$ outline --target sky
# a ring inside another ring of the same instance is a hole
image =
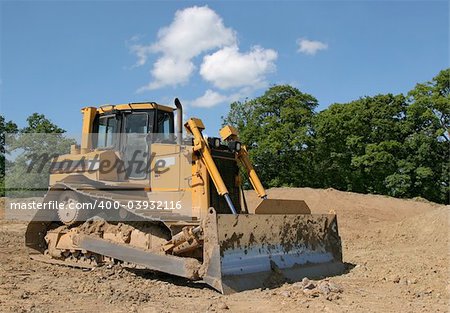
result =
[[[318,112],[333,103],[341,103],[381,93],[406,93],[418,83],[427,81],[449,65],[449,1],[215,1],[211,2],[165,1],[1,1],[0,94],[1,114],[21,126],[25,126],[27,116],[35,112],[41,113],[73,135],[81,131],[81,107],[107,104],[152,101],[173,106],[173,98],[178,97],[185,106],[185,117],[199,117],[204,121],[207,135],[216,136],[231,102],[259,96],[272,85],[289,84],[316,97],[319,102]]]

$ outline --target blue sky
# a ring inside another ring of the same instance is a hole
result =
[[[230,101],[261,95],[269,85],[287,83],[315,96],[320,101],[319,111],[336,102],[346,102],[368,94],[408,92],[416,83],[429,80],[441,70],[449,66],[449,1],[319,1],[247,2],[227,1],[201,2],[179,1],[132,1],[32,2],[2,1],[1,6],[1,113],[23,126],[27,116],[34,112],[42,113],[70,133],[78,133],[81,128],[80,107],[132,102],[151,101],[172,104],[174,97],[179,97],[186,106],[186,115],[203,118],[209,135],[214,135],[219,129],[222,115],[227,113]]]

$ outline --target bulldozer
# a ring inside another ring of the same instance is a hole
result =
[[[203,135],[205,126],[199,118],[190,118],[183,124],[183,109],[179,100],[175,98],[175,107],[149,102],[86,107],[82,109],[82,133],[80,145],[72,145],[69,154],[57,156],[51,160],[49,186],[43,201],[49,209],[39,210],[27,227],[25,241],[31,258],[39,261],[81,268],[90,268],[104,264],[118,264],[161,272],[204,283],[225,294],[258,288],[269,288],[275,284],[299,281],[305,277],[314,278],[341,274],[345,270],[336,214],[312,214],[307,204],[302,200],[269,199],[250,159],[248,149],[240,140],[237,130],[229,125],[220,130],[220,137],[207,137]],[[255,191],[260,203],[250,210],[245,199],[244,177]]]

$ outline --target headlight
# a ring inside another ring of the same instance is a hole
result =
[[[208,145],[212,148],[218,149],[219,148],[221,143],[220,138],[214,137],[209,137],[207,138],[208,142]]]
[[[228,147],[231,152],[238,153],[241,149],[241,143],[238,141],[232,141],[228,142]]]

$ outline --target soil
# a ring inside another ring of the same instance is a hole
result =
[[[202,284],[160,273],[124,269],[118,266],[103,266],[90,271],[41,263],[28,259],[24,243],[25,222],[6,220],[0,210],[0,312],[224,312],[448,312],[450,295],[450,250],[449,241],[450,207],[438,205],[421,199],[403,200],[388,197],[341,192],[331,189],[324,190],[305,188],[280,188],[267,191],[270,198],[305,200],[313,213],[327,213],[334,210],[338,215],[339,231],[342,238],[344,260],[347,264],[348,273],[318,281],[305,279],[301,282],[283,285],[277,288],[252,290],[225,296]],[[257,205],[256,197],[248,192],[248,200],[251,211]]]

